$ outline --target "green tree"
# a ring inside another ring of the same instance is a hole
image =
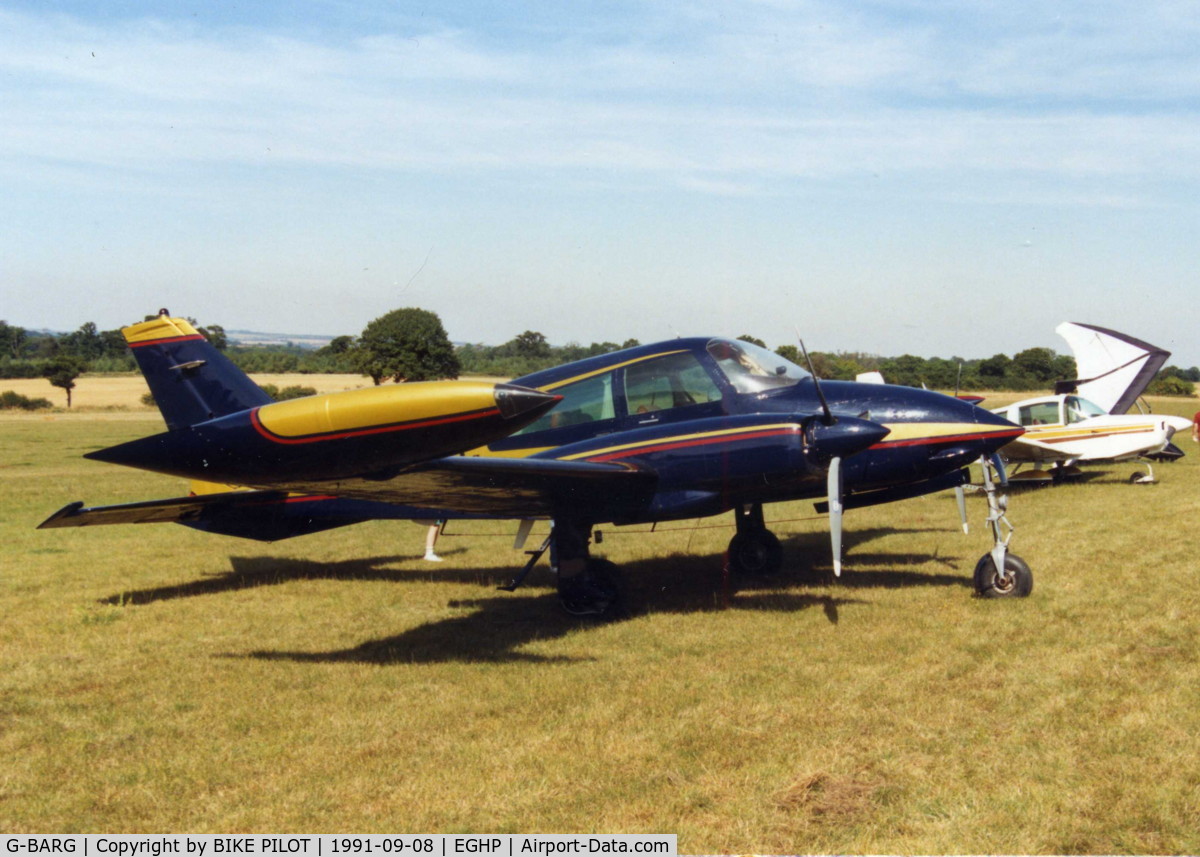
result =
[[[551,350],[545,336],[539,332],[526,330],[505,345],[511,348],[513,354],[519,357],[536,359],[548,356]]]
[[[743,334],[737,337],[738,339],[758,346],[763,348],[767,347],[765,342],[748,334]]]
[[[807,369],[803,356],[796,345],[786,344],[780,346],[775,349],[775,353],[792,363]]]
[[[1177,396],[1191,397],[1195,395],[1195,387],[1192,382],[1176,375],[1161,375],[1155,379],[1147,386],[1147,393],[1154,395]]]
[[[1001,353],[980,361],[977,368],[978,376],[983,384],[992,388],[1000,388],[1013,360],[1006,355]]]
[[[0,320],[0,348],[4,349],[14,360],[21,358],[23,349],[27,339],[27,333],[25,329],[17,326],[10,326],[6,321]]]
[[[76,331],[63,337],[61,344],[66,352],[82,361],[89,362],[102,356],[104,349],[103,341],[94,322],[87,322]]]
[[[85,368],[85,364],[73,357],[62,355],[49,360],[43,368],[43,376],[47,378],[52,386],[64,389],[67,397],[67,407],[71,408],[72,392],[75,386],[75,381]]]
[[[1026,376],[1044,385],[1056,380],[1056,355],[1050,348],[1036,347],[1024,350],[1014,355],[1011,368],[1018,374]]]
[[[226,333],[222,325],[211,324],[203,327],[197,326],[197,331],[206,337],[213,346],[219,351],[223,351],[227,348],[228,342]]]
[[[398,382],[431,380],[458,377],[460,366],[453,347],[439,317],[435,313],[417,308],[402,308],[390,312],[374,320],[367,325],[354,349],[353,361],[357,371],[372,378],[377,385],[389,377]]]

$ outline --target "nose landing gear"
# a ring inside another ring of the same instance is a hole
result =
[[[1031,593],[1033,586],[1033,576],[1029,566],[1018,556],[1007,550],[1015,528],[1007,518],[1007,496],[999,493],[998,485],[1006,485],[1008,481],[1000,458],[983,456],[980,460],[983,476],[983,490],[987,499],[989,512],[987,522],[993,536],[994,544],[992,550],[981,557],[975,568],[973,579],[977,594],[986,598],[1026,597]]]

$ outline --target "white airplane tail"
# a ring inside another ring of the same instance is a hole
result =
[[[1110,414],[1125,414],[1138,399],[1169,357],[1170,352],[1122,333],[1088,324],[1064,322],[1054,330],[1068,342],[1076,360],[1077,379],[1057,383],[1055,393],[1075,392],[1103,408]]]

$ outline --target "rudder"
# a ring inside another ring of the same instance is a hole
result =
[[[273,399],[218,350],[185,319],[169,317],[165,312],[156,318],[124,328],[122,332],[146,380],[169,429],[174,430],[188,427],[207,420],[271,403]]]

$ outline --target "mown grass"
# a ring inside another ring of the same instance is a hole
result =
[[[206,536],[178,526],[138,526],[36,531],[38,521],[70,500],[117,502],[180,493],[178,481],[81,460],[82,452],[160,430],[157,417],[0,418],[3,572],[0,581],[0,831],[536,831],[677,832],[681,852],[1162,853],[1200,851],[1200,723],[1196,568],[1197,454],[1157,469],[1160,485],[1127,486],[1131,464],[1099,469],[1080,483],[1013,493],[1010,516],[1018,528],[1013,546],[1035,569],[1035,590],[1027,601],[986,601],[971,596],[970,571],[987,546],[980,498],[971,499],[972,534],[962,536],[949,494],[849,513],[847,570],[841,582],[802,583],[800,571],[829,576],[824,522],[800,502],[767,510],[786,548],[787,577],[731,595],[722,588],[721,554],[732,531],[720,519],[653,533],[607,528],[600,552],[624,566],[632,606],[627,619],[597,626],[561,615],[544,570],[515,595],[495,591],[523,558],[512,550],[510,524],[451,524],[440,567],[421,562],[422,527],[381,521],[272,545]]]

